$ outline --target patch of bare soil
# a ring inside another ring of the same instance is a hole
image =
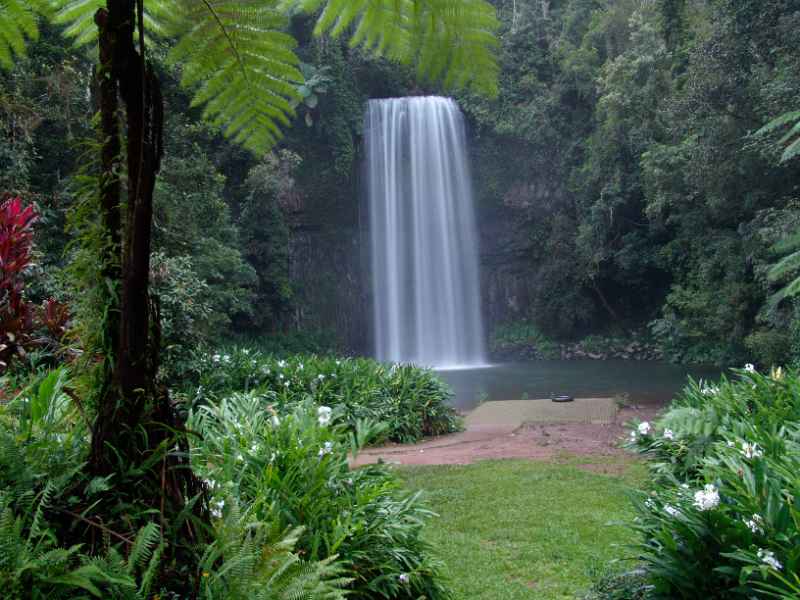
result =
[[[626,435],[625,423],[633,419],[653,420],[661,408],[656,406],[639,407],[621,409],[613,424],[601,425],[578,423],[535,423],[518,426],[476,427],[463,432],[429,439],[415,445],[390,445],[368,449],[361,453],[353,463],[354,466],[378,462],[412,465],[470,464],[479,460],[508,459],[552,460],[564,455],[593,458],[626,456],[626,452],[619,447],[622,437]],[[597,472],[613,474],[614,465],[587,463],[578,467]]]

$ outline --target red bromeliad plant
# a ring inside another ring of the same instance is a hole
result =
[[[10,359],[15,354],[24,356],[23,346],[34,326],[32,306],[24,299],[23,292],[24,285],[23,275],[30,266],[33,240],[33,224],[39,218],[32,205],[25,206],[19,196],[0,201],[0,372],[4,371]]]

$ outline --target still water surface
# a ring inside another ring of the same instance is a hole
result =
[[[482,401],[499,400],[548,398],[553,394],[565,394],[577,397],[611,397],[627,393],[630,402],[637,404],[667,403],[684,385],[688,377],[708,379],[718,379],[721,372],[719,368],[684,366],[658,362],[614,360],[600,361],[591,360],[543,361],[498,364],[486,368],[447,370],[436,371],[452,386],[455,393],[454,406],[461,410],[470,410]]]

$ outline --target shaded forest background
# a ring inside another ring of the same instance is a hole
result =
[[[784,364],[800,358],[800,310],[790,299],[777,304],[769,300],[781,283],[768,279],[769,268],[780,258],[774,244],[800,228],[800,172],[797,159],[781,164],[774,140],[753,135],[767,121],[797,107],[800,96],[800,9],[792,0],[497,0],[501,20],[501,93],[494,101],[463,93],[456,97],[467,119],[480,225],[484,304],[489,330],[524,322],[552,339],[575,339],[591,334],[648,332],[672,360],[726,364],[746,360]],[[294,125],[279,149],[258,161],[202,123],[177,83],[179,76],[160,61],[168,111],[166,156],[156,191],[154,286],[162,301],[166,364],[178,373],[196,347],[237,337],[269,338],[292,349],[323,349],[331,345],[368,353],[370,303],[360,157],[363,108],[367,98],[443,92],[417,85],[414,73],[348,48],[343,42],[311,37],[313,21],[299,16],[292,24],[307,81]],[[11,73],[0,74],[0,189],[37,201],[43,217],[37,231],[38,271],[28,292],[34,300],[52,296],[69,302],[76,230],[70,225],[81,170],[89,156],[92,62],[71,49],[57,29],[50,26]]]

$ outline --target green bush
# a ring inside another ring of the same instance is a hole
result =
[[[452,393],[449,387],[431,371],[408,365],[387,366],[370,359],[321,357],[299,355],[281,359],[247,348],[238,347],[216,354],[198,356],[195,368],[201,396],[209,395],[222,398],[233,393],[251,391],[274,394],[276,404],[283,407],[292,405],[309,397],[318,405],[337,407],[344,421],[354,427],[358,420],[366,418],[387,425],[383,438],[404,443],[414,442],[425,436],[438,435],[458,430],[460,423],[454,410],[449,405]]]
[[[723,379],[717,386],[693,381],[656,424],[638,423],[631,433],[630,446],[651,459],[651,488],[636,495],[635,504],[639,515],[633,526],[642,536],[637,551],[657,598],[797,598],[800,591],[800,398],[800,375],[775,369],[769,376],[758,373],[750,364],[732,380]]]
[[[278,529],[297,530],[297,543],[302,555],[314,561],[327,561],[336,557],[346,567],[345,574],[350,581],[351,597],[437,600],[451,597],[449,591],[442,585],[439,562],[434,559],[421,535],[424,524],[432,515],[417,495],[403,492],[397,479],[386,467],[378,464],[350,471],[348,456],[354,456],[364,444],[379,435],[384,427],[365,420],[358,420],[354,428],[345,420],[343,410],[317,406],[309,399],[296,405],[285,415],[275,409],[276,394],[261,395],[252,393],[236,394],[216,404],[201,407],[190,416],[190,428],[201,433],[202,439],[193,450],[193,466],[207,481],[212,497],[212,506],[218,517],[225,517],[230,510],[230,499],[235,498],[245,506],[254,505],[259,519],[277,523]]]
[[[161,532],[156,515],[127,514],[133,531],[123,531],[130,543],[108,536],[109,529],[97,529],[98,543],[94,552],[78,542],[87,539],[80,532],[100,518],[92,511],[103,493],[116,493],[106,478],[89,479],[84,475],[89,436],[83,419],[64,392],[68,384],[68,372],[62,368],[37,377],[8,404],[0,404],[0,587],[4,600],[24,600],[111,598],[122,600],[143,600],[155,597],[176,598],[174,593],[160,588],[163,583],[155,580],[169,535],[169,526]],[[275,515],[269,520],[258,519],[254,509],[238,510],[239,499],[232,498],[225,519],[214,519],[211,541],[196,551],[203,573],[200,582],[200,596],[209,600],[314,598],[340,600],[348,580],[341,575],[342,565],[333,559],[318,561],[302,557],[295,549],[301,529],[286,530]],[[181,590],[186,581],[174,581],[174,586]],[[136,531],[137,523],[146,523]]]
[[[560,357],[560,346],[542,333],[535,325],[526,321],[521,321],[499,325],[494,331],[490,345],[492,354],[517,353],[525,354],[528,349],[539,357],[546,359],[554,359]]]

